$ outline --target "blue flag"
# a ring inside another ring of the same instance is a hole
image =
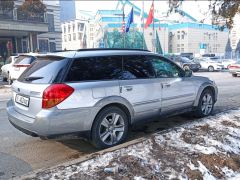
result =
[[[129,32],[130,26],[132,22],[133,24],[133,19],[134,21],[133,16],[133,8],[132,8],[130,13],[128,17],[128,20],[126,25],[125,32]]]

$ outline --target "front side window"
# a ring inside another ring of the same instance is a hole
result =
[[[183,77],[184,72],[178,66],[171,62],[167,60],[160,57],[149,57],[149,59],[151,59],[152,64],[156,74],[157,78],[170,78]]]
[[[122,70],[122,57],[120,56],[109,56],[105,57],[89,57],[76,59],[73,63],[67,76],[66,79],[67,82],[76,81],[84,81],[105,80],[114,80],[119,79],[121,78]]]
[[[152,67],[151,62],[143,56],[138,56],[134,55],[136,56],[123,56],[123,79],[141,79],[154,78],[155,76],[154,71]]]

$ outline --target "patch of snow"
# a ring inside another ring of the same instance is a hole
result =
[[[227,168],[229,167],[226,167],[222,168],[222,170],[223,174],[224,173],[228,180],[233,180],[240,179],[240,172],[235,172],[231,169]]]

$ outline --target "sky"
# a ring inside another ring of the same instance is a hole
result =
[[[201,1],[185,0],[182,6],[182,10],[183,10],[188,13],[196,19],[200,21],[201,20],[207,17],[204,13],[208,12],[208,8],[209,2],[207,1]],[[82,1],[76,1],[77,6],[77,10],[86,10],[95,12],[99,9],[104,10],[115,9],[116,6],[118,1],[117,0],[101,1],[100,0],[96,1],[88,0],[90,1],[84,1],[80,0]],[[162,12],[166,12],[168,9],[168,1],[157,1],[155,0],[155,10],[159,11],[160,13]],[[144,2],[145,12],[147,12],[148,14],[152,1],[149,0]],[[135,4],[139,7],[142,8],[142,1],[136,0],[132,0],[131,2]],[[210,23],[210,18],[206,18],[208,19],[204,22],[206,23]]]

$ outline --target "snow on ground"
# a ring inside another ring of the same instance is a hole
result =
[[[234,110],[214,116],[198,120],[167,131],[160,132],[152,135],[143,142],[101,155],[97,155],[93,158],[86,161],[68,166],[61,166],[40,172],[35,175],[34,179],[110,179],[122,179],[126,180],[131,179],[137,180],[150,179],[180,179],[184,180],[191,179],[204,179],[208,180],[223,179],[240,179],[240,109]]]

